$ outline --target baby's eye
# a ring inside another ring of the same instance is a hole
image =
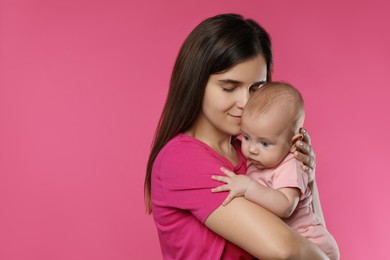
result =
[[[268,147],[270,144],[269,143],[265,141],[261,141],[260,144],[265,147]]]
[[[249,141],[249,137],[247,135],[243,135],[243,140],[248,141]]]

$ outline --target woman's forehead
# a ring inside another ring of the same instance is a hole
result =
[[[259,55],[254,58],[249,60],[244,61],[234,66],[225,72],[217,74],[219,79],[230,80],[245,83],[251,83],[263,81],[266,81],[267,75],[267,68],[265,60],[262,55]]]

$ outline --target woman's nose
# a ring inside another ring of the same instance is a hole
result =
[[[237,106],[241,108],[245,108],[244,107],[246,104],[250,96],[250,94],[248,90],[249,89],[243,88],[242,88],[239,95],[237,103]]]

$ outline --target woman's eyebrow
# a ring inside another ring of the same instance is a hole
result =
[[[218,80],[219,82],[227,84],[231,84],[238,85],[243,84],[243,82],[237,80],[229,79],[222,79]],[[267,82],[264,80],[260,81],[258,81],[251,84],[250,86],[253,86],[265,84]]]
[[[222,79],[218,80],[218,81],[225,84],[228,84],[239,85],[243,83],[240,81],[229,79]]]

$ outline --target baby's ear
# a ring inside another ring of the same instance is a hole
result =
[[[299,133],[295,134],[291,139],[291,145],[290,152],[292,153],[296,151],[296,142],[303,139],[303,135]]]

